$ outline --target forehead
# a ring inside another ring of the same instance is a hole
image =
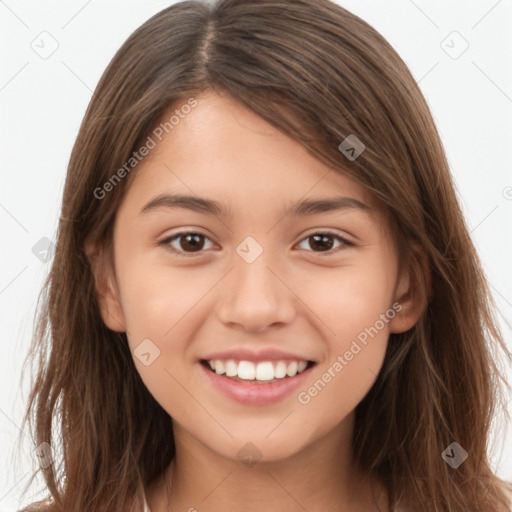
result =
[[[179,117],[179,121],[166,133],[147,157],[138,165],[127,193],[130,203],[134,195],[139,204],[160,193],[172,193],[213,198],[227,207],[225,213],[231,213],[239,207],[251,205],[255,208],[282,208],[285,204],[296,203],[302,198],[330,198],[341,195],[368,205],[375,203],[372,195],[361,185],[347,176],[327,166],[311,155],[305,148],[228,95],[221,95],[208,91],[195,97],[197,106]],[[186,102],[186,98],[180,102],[176,102],[162,117],[163,123]]]

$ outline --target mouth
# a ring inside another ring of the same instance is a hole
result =
[[[305,385],[306,381],[310,376],[316,363],[312,361],[282,360],[253,362],[245,360],[209,360],[201,359],[198,366],[206,379],[207,389],[211,388],[225,397],[245,406],[267,406],[278,403],[282,400],[291,397],[301,385]]]
[[[293,380],[303,373],[311,369],[316,363],[313,361],[307,360],[300,361],[294,360],[279,360],[255,362],[244,360],[211,360],[201,359],[200,364],[209,372],[224,377],[233,381],[248,384],[262,385]]]

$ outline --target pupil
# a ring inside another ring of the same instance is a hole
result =
[[[310,238],[312,238],[314,242],[310,244],[314,249],[316,245],[317,247],[315,248],[319,248],[322,250],[328,250],[332,248],[333,244],[331,235],[321,234],[320,235],[316,234],[318,235],[314,235]],[[326,243],[326,239],[328,241],[326,245],[322,245]]]
[[[202,245],[201,241],[202,235],[196,234],[189,234],[184,237],[186,242],[185,241],[185,245],[189,245],[192,249],[201,249],[204,244],[204,241]]]

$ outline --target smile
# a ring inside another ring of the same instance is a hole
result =
[[[237,361],[232,359],[228,360],[222,360],[211,360],[207,361],[209,367],[219,375],[224,375],[235,380],[267,382],[294,376],[303,372],[308,367],[308,361],[288,361],[284,360],[274,361],[263,361],[256,363],[245,360]]]
[[[229,398],[244,405],[265,405],[280,401],[289,396],[302,385],[316,364],[312,361],[262,361],[256,364],[250,361],[220,360],[201,360],[199,366],[208,383],[208,388],[212,388]]]

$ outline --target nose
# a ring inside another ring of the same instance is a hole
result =
[[[217,310],[219,318],[224,324],[230,327],[237,326],[249,331],[260,332],[271,326],[285,325],[292,321],[296,313],[295,297],[284,277],[279,271],[267,265],[267,261],[264,251],[254,262],[248,263],[235,254],[233,260],[234,268],[226,277],[219,287],[219,299],[217,303]]]

